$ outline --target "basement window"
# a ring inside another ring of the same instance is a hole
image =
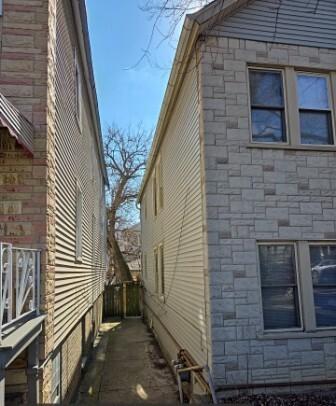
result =
[[[52,399],[51,399],[53,404],[60,404],[61,396],[61,374],[60,361],[61,363],[60,356],[60,352],[58,352],[56,356],[52,359]]]

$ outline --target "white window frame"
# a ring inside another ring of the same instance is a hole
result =
[[[250,142],[253,144],[273,145],[288,146],[290,142],[290,136],[289,121],[287,99],[288,101],[287,92],[287,85],[285,69],[281,68],[282,67],[277,68],[264,66],[254,66],[252,65],[247,67],[248,93],[248,103],[249,113],[250,135]],[[253,123],[252,118],[252,105],[250,85],[250,71],[258,71],[256,70],[267,72],[277,72],[281,74],[284,104],[284,125],[286,138],[285,142],[276,141],[278,142],[267,142],[257,141],[253,140],[253,134],[252,127]]]
[[[261,337],[279,339],[292,337],[296,338],[305,337],[315,337],[325,336],[325,333],[336,337],[336,326],[323,326],[319,327],[316,325],[315,306],[313,294],[313,284],[311,271],[310,252],[310,246],[332,245],[336,247],[336,240],[283,240],[277,241],[267,240],[263,240],[256,243],[258,266],[259,290],[261,307],[262,325],[264,325],[262,298],[261,273],[260,267],[259,250],[259,245],[294,245],[296,252],[296,265],[298,294],[300,307],[301,329],[263,329]]]
[[[52,360],[52,370],[51,395],[51,399],[53,404],[60,404],[61,398],[61,354],[59,350],[58,352]],[[55,391],[57,393],[55,397],[54,395]]]
[[[152,193],[153,207],[153,211],[154,217],[155,219],[158,215],[158,203],[157,184],[157,172],[155,167],[153,174],[152,183]]]
[[[76,185],[76,252],[75,254],[76,258],[76,262],[82,262],[83,248],[83,194],[79,183],[77,180]]]
[[[324,246],[322,245],[328,246],[332,245],[336,247],[336,241],[309,241],[308,240],[307,245],[309,256],[308,260],[309,262],[309,275],[312,287],[311,290],[312,295],[313,295],[313,286],[311,270],[310,253],[310,249],[309,251],[310,246]],[[314,331],[321,331],[336,330],[336,323],[335,326],[317,326],[316,320],[316,316],[315,307],[314,297],[312,296],[312,306],[313,306],[311,315],[313,322],[313,327]]]
[[[297,244],[293,241],[257,241],[257,251],[258,271],[260,290],[260,301],[261,305],[262,321],[263,331],[265,334],[272,333],[295,332],[303,332],[304,330],[303,306],[302,305],[301,289],[298,254]],[[260,263],[259,250],[259,246],[274,246],[276,245],[291,245],[294,247],[295,259],[295,271],[297,287],[298,295],[298,309],[300,318],[300,322],[301,326],[297,327],[281,329],[265,329],[264,326],[263,301],[262,296],[261,271]]]
[[[82,108],[83,110],[82,101],[82,78],[80,66],[78,52],[76,47],[75,49],[75,79],[74,77],[75,84],[74,82],[75,95],[74,99],[75,103],[75,114],[80,130],[82,130]]]
[[[158,277],[159,283],[159,290],[158,288],[160,298],[164,300],[165,296],[165,262],[164,251],[164,247],[163,243],[160,243],[158,247],[158,259],[159,267],[158,265],[159,275],[159,279]]]
[[[154,262],[154,288],[155,294],[158,294],[159,292],[159,256],[158,249],[156,246],[154,249],[153,264]]]
[[[332,91],[331,80],[330,74],[300,70],[295,70],[296,88],[297,96],[297,100],[299,100],[299,88],[297,82],[298,76],[301,75],[316,77],[322,77],[326,78],[327,87],[328,95],[329,109],[331,116],[332,135],[332,139],[333,143],[331,144],[305,144],[301,142],[301,137],[300,118],[299,120],[300,114],[300,106],[298,101],[297,106],[298,122],[300,145],[314,147],[314,146],[319,147],[323,146],[324,147],[332,147],[336,145],[335,126],[335,115],[334,108]],[[314,108],[313,111],[320,111],[324,112],[329,110],[323,109]]]
[[[281,66],[277,67],[266,65],[254,65],[252,64],[247,66],[246,70],[248,83],[248,98],[250,138],[250,146],[257,147],[275,148],[311,150],[336,150],[336,72],[332,71],[314,70],[302,68],[298,69],[291,66]],[[286,130],[286,142],[265,142],[253,140],[252,131],[252,111],[250,85],[250,70],[273,71],[282,72]],[[328,86],[328,97],[332,118],[333,144],[305,144],[301,143],[301,135],[299,109],[297,75],[302,74],[316,76],[322,76],[327,78]]]

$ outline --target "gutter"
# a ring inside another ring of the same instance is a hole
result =
[[[87,17],[86,4],[85,0],[72,0],[72,6],[74,17],[80,48],[82,59],[84,63],[84,74],[88,91],[92,117],[95,128],[95,133],[96,141],[102,174],[104,179],[105,185],[109,186],[107,171],[104,158],[103,139],[102,134],[99,111],[98,101],[93,68],[92,57]]]

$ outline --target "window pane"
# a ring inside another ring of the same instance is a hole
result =
[[[251,102],[252,106],[255,105],[264,106],[279,107],[283,107],[283,97],[282,80],[282,76],[280,72],[266,71],[261,71],[250,71],[250,82]]]
[[[261,245],[259,247],[260,268],[261,276],[261,282],[262,286],[287,286],[296,285],[296,275],[295,250],[293,245],[275,245],[271,246]]]
[[[252,133],[253,141],[262,142],[285,142],[286,140],[285,132],[283,115],[283,111],[279,110],[252,109]]]
[[[304,144],[311,144],[328,145],[333,144],[331,116],[329,112],[315,112],[301,111],[300,114],[301,141]]]
[[[312,274],[312,278],[314,291],[314,298],[317,326],[321,327],[336,326],[336,245],[322,245],[320,246],[310,246],[310,258]]]
[[[267,288],[262,290],[263,309],[264,325],[264,329],[280,329],[300,327],[299,303],[298,301],[297,288]]]
[[[318,327],[325,327],[336,326],[336,287],[332,288],[314,288],[314,298],[316,319],[316,323]]]
[[[298,81],[298,90],[299,104],[300,108],[313,109],[329,109],[328,90],[328,86],[326,77],[307,75],[300,74],[297,79]]]

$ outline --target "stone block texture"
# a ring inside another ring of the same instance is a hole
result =
[[[284,65],[310,69],[334,70],[336,65],[336,52],[332,50],[266,43],[215,37],[206,37],[200,51],[201,93],[204,132],[202,139],[205,171],[206,209],[208,241],[212,349],[212,366],[216,385],[233,384],[284,382],[327,379],[336,376],[336,338],[332,335],[325,337],[301,334],[293,340],[280,333],[271,339],[263,335],[261,294],[257,258],[257,240],[328,240],[336,238],[336,151],[323,151],[259,148],[250,144],[249,105],[247,67],[256,63],[280,67]],[[309,56],[313,50],[314,57]]]

